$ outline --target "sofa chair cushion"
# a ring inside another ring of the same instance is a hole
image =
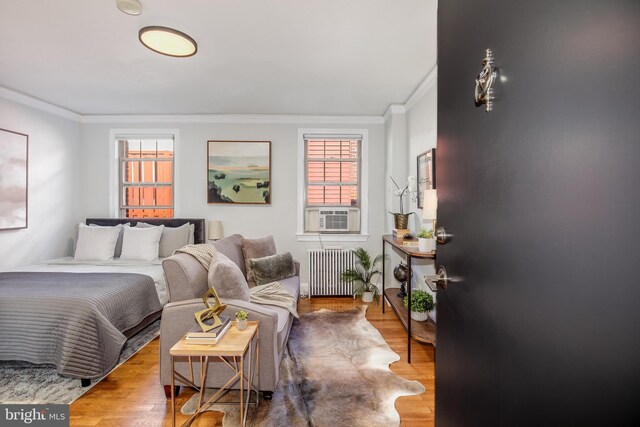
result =
[[[296,269],[292,255],[289,253],[284,253],[258,258],[253,258],[249,260],[254,277],[256,285],[262,285],[290,277],[296,275]]]
[[[254,258],[263,258],[263,257],[276,254],[276,248],[273,236],[266,236],[268,237],[257,239],[242,239],[242,250],[245,262],[247,275],[246,275],[249,286],[251,287],[255,286],[255,279],[251,267],[250,260]]]
[[[238,265],[226,256],[220,252],[213,252],[211,264],[208,273],[208,286],[214,288],[220,298],[238,299],[246,301],[250,300],[249,288],[246,280]]]
[[[236,264],[237,264],[245,278],[247,277],[246,267],[242,247],[243,237],[237,233],[214,242],[213,245],[218,251],[225,255]]]

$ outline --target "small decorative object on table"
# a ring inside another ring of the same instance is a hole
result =
[[[247,324],[248,314],[246,311],[242,310],[235,313],[236,319],[237,320],[236,325],[239,330],[244,330],[247,328]]]
[[[196,320],[203,332],[208,332],[216,328],[219,328],[223,323],[219,317],[226,307],[226,305],[221,303],[215,289],[210,288],[203,294],[202,298],[203,302],[207,308],[203,310],[199,311],[194,314]],[[215,302],[213,306],[209,303],[209,298],[213,298]],[[210,324],[205,321],[212,319],[214,320]]]
[[[413,212],[408,213],[404,213],[404,197],[405,193],[409,190],[410,184],[408,183],[402,190],[398,185],[394,179],[390,177],[397,189],[393,194],[399,197],[399,212],[390,212],[394,217],[394,225],[395,229],[400,230],[408,230],[408,218]]]
[[[393,273],[396,280],[401,283],[400,291],[397,295],[398,297],[403,298],[407,295],[406,292],[406,283],[408,280],[408,272],[407,265],[401,262],[400,264],[395,267]]]
[[[340,274],[343,280],[351,284],[355,284],[353,291],[355,295],[362,296],[362,302],[373,302],[375,299],[376,305],[379,301],[379,290],[375,284],[373,284],[373,279],[376,275],[380,275],[379,265],[383,259],[381,255],[376,256],[372,261],[368,252],[362,248],[358,248],[353,251],[357,259],[355,268],[350,268],[345,270]]]
[[[435,243],[433,230],[428,230],[424,227],[417,233],[419,252],[431,252],[435,250]]]
[[[426,291],[418,289],[411,291],[411,319],[418,321],[426,321],[428,318],[428,313],[435,307],[432,295]],[[408,305],[408,297],[404,296],[404,305],[406,309]]]

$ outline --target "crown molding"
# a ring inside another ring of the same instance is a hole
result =
[[[82,116],[75,112],[41,100],[28,95],[23,94],[4,87],[0,86],[0,98],[2,98],[22,104],[63,118],[79,122],[82,122]]]
[[[384,118],[381,116],[339,116],[317,115],[288,115],[266,114],[194,114],[192,115],[86,115],[81,118],[82,123],[254,123],[277,124],[384,124]]]
[[[414,91],[405,102],[404,106],[408,112],[424,95],[433,85],[437,83],[437,64],[432,67],[432,68],[421,82]]]
[[[83,115],[21,93],[0,86],[0,97],[9,100],[68,119],[83,123],[117,123],[132,124],[153,123],[157,124],[172,123],[245,123],[282,124],[347,124],[351,125],[358,124],[384,124],[385,120],[382,116],[368,116],[300,115],[274,114],[200,114],[160,115]]]
[[[406,108],[404,104],[390,104],[386,111],[385,112],[383,118],[385,122],[393,115],[391,114],[402,114],[406,113]]]

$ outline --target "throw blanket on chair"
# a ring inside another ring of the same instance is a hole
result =
[[[296,308],[296,299],[285,289],[277,282],[274,282],[254,287],[250,291],[250,302],[264,305],[273,305],[285,308],[296,318],[299,318]],[[212,261],[213,255],[217,250],[212,244],[198,244],[196,245],[187,245],[175,251],[175,253],[185,253],[192,256],[198,260],[204,268],[208,271]]]
[[[294,297],[284,288],[277,282],[273,282],[264,285],[260,285],[255,287],[250,290],[250,301],[254,303],[268,305],[273,305],[285,308],[296,318],[299,318],[296,308],[296,302]]]
[[[191,245],[187,245],[181,248],[176,250],[175,253],[184,253],[188,254],[192,256],[201,263],[204,268],[208,271],[214,254],[217,250],[214,245],[208,244],[193,244]]]

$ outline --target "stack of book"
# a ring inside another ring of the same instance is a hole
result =
[[[205,332],[199,329],[187,333],[186,338],[186,342],[189,344],[204,344],[209,345],[216,344],[222,337],[227,331],[231,325],[230,317],[226,316],[219,316],[222,323],[221,325],[209,331]]]
[[[397,238],[403,238],[411,233],[409,229],[393,229],[393,236]]]

